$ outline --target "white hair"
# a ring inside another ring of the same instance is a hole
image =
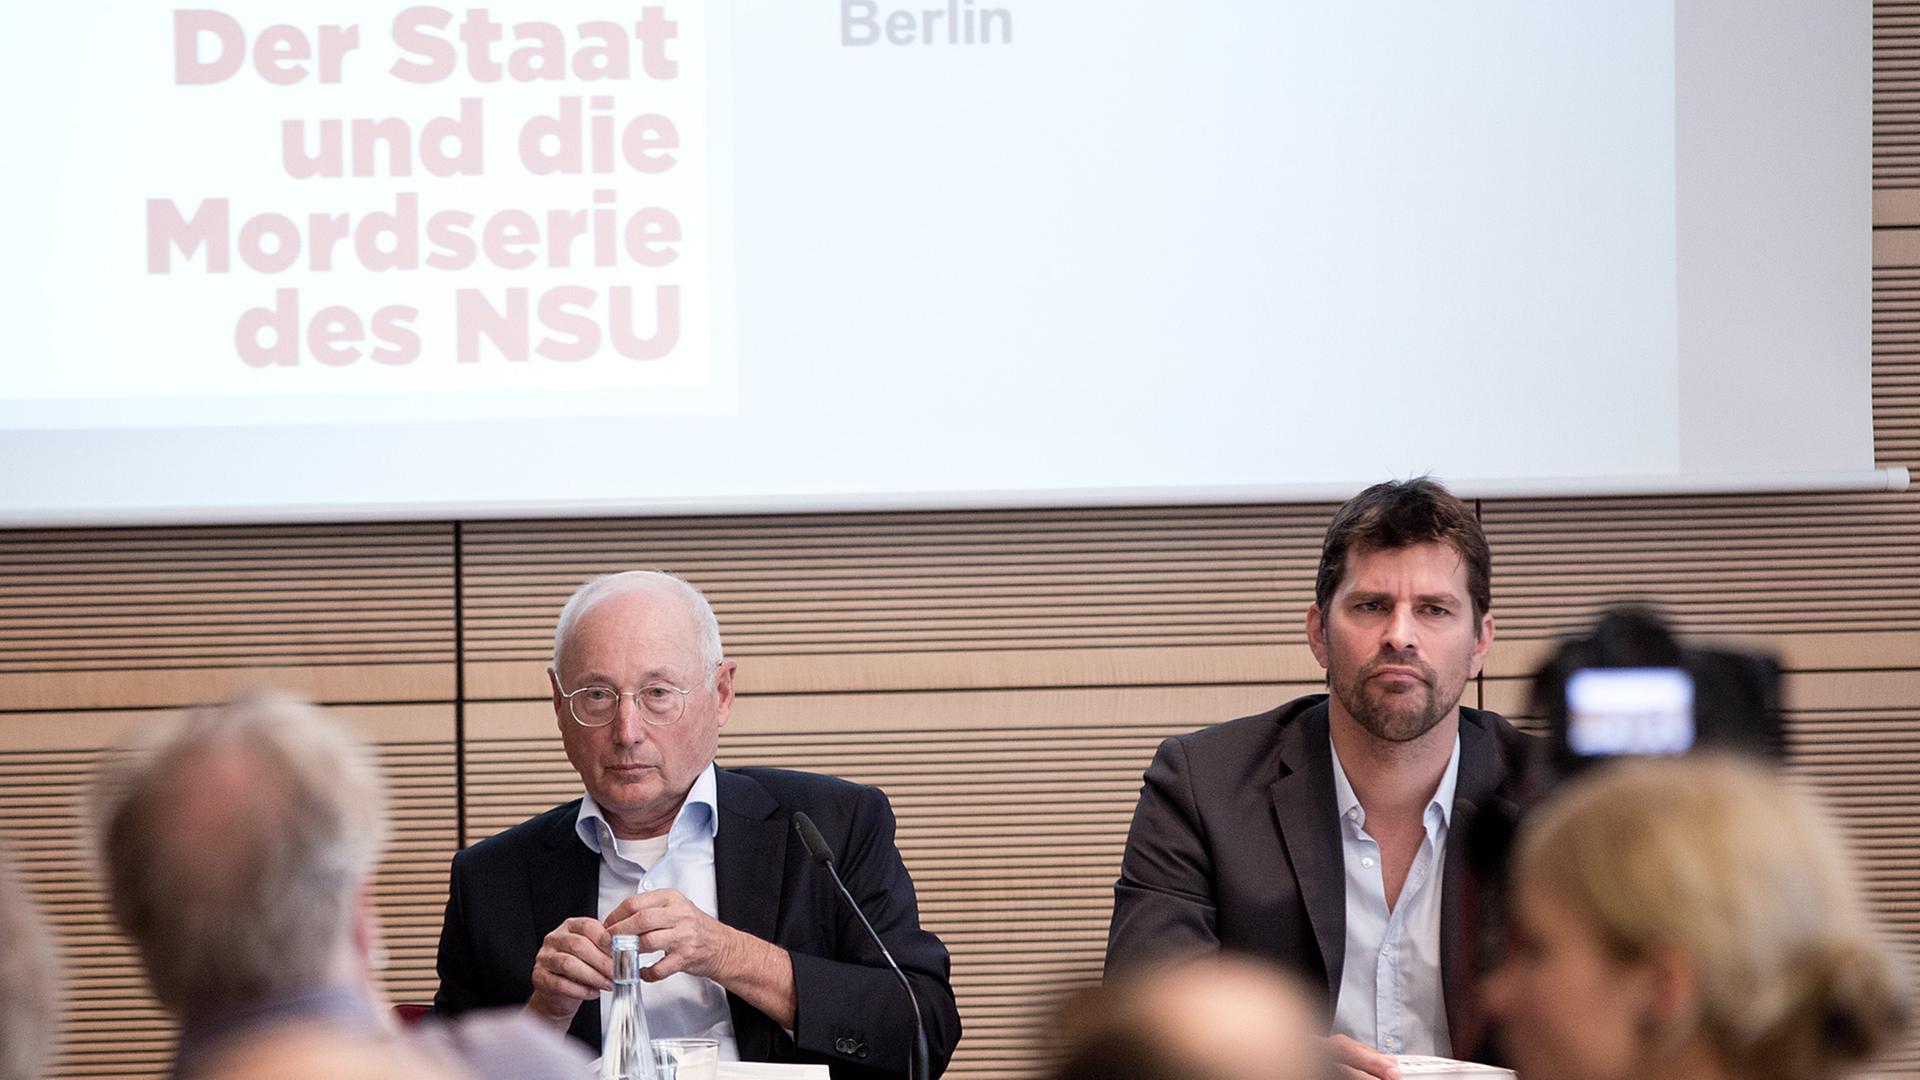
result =
[[[89,801],[98,808],[100,854],[108,879],[112,915],[138,949],[157,1000],[183,1019],[209,1015],[329,983],[350,953],[358,899],[375,868],[386,835],[385,788],[363,741],[311,704],[274,693],[254,693],[158,727],[142,746],[108,761]]]
[[[711,687],[718,667],[724,658],[717,619],[706,597],[689,582],[669,572],[653,570],[636,570],[605,575],[591,579],[576,590],[562,608],[556,621],[552,660],[553,670],[559,671],[564,653],[581,618],[601,600],[648,588],[664,588],[681,598],[696,624],[697,647],[707,686]]]

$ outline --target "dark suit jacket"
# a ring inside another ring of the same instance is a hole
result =
[[[913,985],[926,1022],[935,1076],[942,1072],[959,1038],[960,1023],[950,983],[948,951],[936,936],[919,928],[914,888],[894,843],[894,817],[881,791],[825,776],[783,770],[716,769],[719,827],[714,841],[718,916],[723,923],[783,946],[793,959],[798,1011],[792,1039],[770,1019],[732,995],[728,996],[739,1053],[744,1060],[825,1063],[837,1080],[865,1080],[906,1075],[914,1038],[912,1010],[901,986],[821,868],[813,864],[792,829],[792,811],[807,812],[834,850],[838,870]],[[533,961],[545,935],[572,916],[596,916],[600,858],[577,838],[578,799],[456,854],[439,950],[436,1012],[450,1014],[487,1006],[522,1004],[531,997]],[[568,1033],[597,1049],[601,1039],[598,1001],[588,1001],[577,1014]]]
[[[1107,958],[1108,973],[1149,961],[1226,950],[1269,957],[1325,988],[1330,1009],[1338,1001],[1345,939],[1345,893],[1325,694],[1303,697],[1269,712],[1164,740],[1145,775],[1116,887]],[[1468,838],[1477,814],[1489,810],[1510,821],[1517,813],[1518,768],[1532,740],[1493,713],[1461,708],[1461,753],[1442,881],[1442,982],[1455,1057],[1485,1054],[1484,1023],[1474,996],[1479,884],[1468,867]]]

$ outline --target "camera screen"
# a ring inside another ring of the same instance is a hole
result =
[[[1687,751],[1694,743],[1694,685],[1691,676],[1680,668],[1589,668],[1573,672],[1566,684],[1568,749],[1582,756],[1669,755]]]

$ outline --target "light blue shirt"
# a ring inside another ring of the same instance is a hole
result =
[[[1335,794],[1340,817],[1345,878],[1345,949],[1333,1030],[1389,1054],[1452,1055],[1441,975],[1441,876],[1460,759],[1460,740],[1456,733],[1451,758],[1423,817],[1426,834],[1390,913],[1387,906],[1379,845],[1365,830],[1366,814],[1351,786],[1337,751],[1333,750]]]
[[[675,889],[703,912],[718,918],[714,844],[718,829],[715,770],[711,762],[691,788],[664,841],[618,841],[590,793],[584,796],[575,826],[583,843],[601,856],[597,917],[603,919],[621,902],[635,893]],[[640,992],[653,1038],[702,1037],[718,1039],[722,1061],[739,1060],[725,990],[712,980],[681,972],[657,982],[643,983]],[[610,1014],[611,992],[601,994],[601,1015],[603,1030]],[[642,966],[651,965],[664,954],[656,952],[640,956]]]

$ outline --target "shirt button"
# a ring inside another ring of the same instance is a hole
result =
[[[656,887],[655,883],[651,880],[642,880],[641,887],[644,891],[653,891]]]
[[[1384,1039],[1384,1045],[1386,1049],[1392,1050],[1398,1048],[1398,1040],[1394,1037],[1390,1036]]]
[[[1361,860],[1362,867],[1370,869],[1374,867],[1375,863],[1374,859],[1370,857],[1363,857]]]

